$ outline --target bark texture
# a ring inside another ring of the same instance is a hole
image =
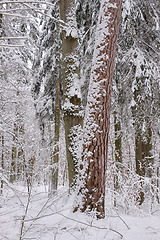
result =
[[[4,169],[4,137],[2,134],[0,139],[2,148],[1,155],[1,168],[3,172]],[[0,189],[0,194],[4,193],[3,192],[3,181],[1,178]]]
[[[136,150],[135,148],[136,156],[136,173],[140,176],[141,182],[142,188],[143,186],[143,179],[145,176],[149,178],[151,178],[153,173],[153,167],[154,159],[152,155],[152,144],[151,139],[152,135],[152,131],[150,127],[148,127],[145,134],[145,139],[142,132],[138,133],[135,139],[135,144]],[[144,199],[144,191],[141,191],[139,195],[139,199],[138,200],[140,205],[143,203]]]
[[[71,133],[75,126],[82,125],[82,115],[80,114],[81,106],[81,96],[79,86],[79,65],[77,48],[78,46],[78,38],[76,26],[75,5],[75,0],[62,0],[59,2],[60,10],[60,18],[65,22],[67,27],[62,29],[62,74],[63,96],[63,115],[65,132],[66,150],[67,160],[68,164],[69,186],[72,187],[75,183],[75,178],[77,174],[77,162],[76,157],[73,152],[72,147]]]
[[[54,116],[55,114],[54,121],[54,146],[53,159],[53,163],[55,166],[52,171],[52,181],[51,192],[55,192],[53,191],[57,190],[58,182],[58,171],[59,153],[59,148],[60,130],[60,118],[61,110],[60,112],[61,106],[61,61],[60,52],[61,47],[60,34],[60,27],[58,22],[56,25],[56,53],[55,51],[56,59],[55,69],[56,75],[56,82],[55,87],[56,91],[55,96],[55,111]],[[57,15],[59,18],[59,10],[58,8],[56,16]]]
[[[116,51],[116,45],[119,28],[122,0],[101,0],[101,6],[97,29],[95,48],[93,59],[93,63],[90,86],[87,107],[88,112],[86,116],[85,123],[84,150],[83,165],[87,165],[81,167],[85,173],[81,173],[86,176],[84,186],[81,190],[83,198],[83,205],[81,208],[82,211],[96,211],[97,217],[100,218],[104,217],[105,209],[105,175],[107,159],[108,140],[109,130],[110,109],[111,101],[112,80],[114,71],[114,62]]]

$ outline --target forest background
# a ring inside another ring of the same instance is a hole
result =
[[[130,227],[126,221],[128,216],[151,214],[157,214],[160,209],[159,205],[160,197],[159,191],[160,143],[160,93],[159,68],[160,40],[159,23],[160,9],[158,0],[142,1],[123,0],[121,9],[121,1],[111,0],[102,1],[96,0],[61,0],[59,1],[0,1],[0,99],[0,214],[3,224],[1,239],[64,239],[65,234],[69,234],[68,240],[78,238],[81,233],[85,240],[87,235],[93,238],[90,229],[94,220],[94,232],[98,239],[119,239],[125,236],[124,227],[129,231]],[[109,76],[102,77],[101,81],[110,79],[108,90],[112,87],[111,108],[109,103],[111,91],[106,95],[95,83],[99,73],[95,71],[100,65],[107,62],[114,64],[114,77],[112,70]],[[118,5],[121,10],[121,20],[112,22],[116,25],[110,25],[105,13],[114,14]],[[16,229],[10,237],[7,232],[7,220],[4,216],[11,217],[11,230],[16,223]],[[100,139],[101,133],[99,126],[103,128],[108,140],[99,144],[94,138]],[[152,228],[155,233],[150,239],[159,239],[160,229],[156,225],[156,218]],[[98,45],[108,46],[106,52],[97,57]],[[52,219],[52,226],[46,216],[54,216],[56,212],[60,218],[59,222]],[[109,42],[114,42],[113,49],[103,41],[109,36],[115,37],[115,42],[109,37]],[[103,149],[108,150],[103,163],[99,158]],[[109,221],[111,214],[124,226]],[[71,222],[69,226],[64,226],[63,219],[67,217]],[[115,61],[113,51],[116,46],[116,38],[119,32]],[[104,218],[106,215],[106,220],[97,222],[93,217]],[[40,221],[45,218],[46,234]],[[107,96],[105,100],[99,99],[100,94]],[[107,119],[99,117],[102,111]],[[10,210],[13,206],[15,213],[10,215]],[[108,61],[106,55],[111,54]],[[124,219],[119,214],[125,214]],[[66,208],[70,212],[65,214]],[[148,231],[146,225],[144,232]],[[84,210],[88,215],[83,215]]]

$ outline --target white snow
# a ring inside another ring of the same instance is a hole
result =
[[[31,197],[29,203],[29,207],[27,213],[25,214],[28,196],[25,187],[19,186],[9,185],[5,187],[5,192],[0,198],[0,240],[10,239],[11,240],[16,240],[20,239],[20,235],[23,215],[25,216],[22,239],[49,240],[73,240],[77,239],[84,240],[117,240],[121,239],[128,240],[160,240],[160,206],[156,206],[152,213],[148,213],[137,208],[132,210],[132,215],[125,214],[108,205],[106,200],[106,215],[105,219],[99,220],[80,212],[73,213],[75,195],[69,195],[65,187],[61,187],[53,197],[48,198],[45,188],[41,186],[32,189]]]

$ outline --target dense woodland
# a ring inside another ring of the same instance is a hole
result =
[[[99,218],[103,218],[105,214],[105,202],[109,202],[113,208],[122,209],[126,212],[136,206],[140,208],[145,204],[152,210],[153,204],[160,204],[160,60],[160,6],[158,0],[89,0],[16,1],[4,1],[0,2],[0,199],[6,191],[8,185],[17,186],[26,186],[29,195],[34,187],[41,185],[46,186],[48,198],[55,196],[57,190],[63,185],[70,195],[75,191],[77,196],[72,211],[92,212]]]

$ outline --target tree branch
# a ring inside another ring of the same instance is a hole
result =
[[[0,40],[6,40],[10,39],[17,40],[27,40],[29,38],[27,37],[22,37],[24,36],[20,37],[22,36],[18,36],[16,37],[0,37]]]
[[[7,4],[15,4],[24,3],[28,3],[33,4],[31,3],[36,4],[42,4],[50,6],[55,7],[55,4],[48,2],[41,1],[43,2],[39,1],[2,1],[1,3],[0,1],[0,5]]]
[[[12,48],[19,47],[26,47],[26,45],[12,45],[4,44],[0,44],[0,47]]]

